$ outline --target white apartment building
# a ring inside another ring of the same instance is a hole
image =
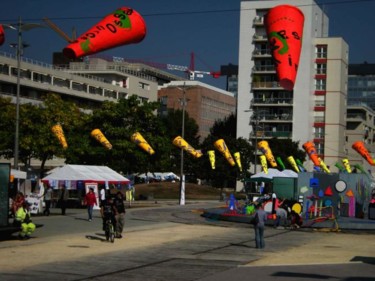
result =
[[[328,31],[329,19],[313,0],[290,0],[288,1],[241,1],[240,26],[238,88],[237,117],[237,137],[242,137],[254,142],[275,137],[280,138],[289,138],[300,143],[300,148],[307,141],[313,141],[320,156],[333,172],[338,172],[335,163],[346,156],[345,143],[346,110],[348,59],[348,45],[340,38],[328,38]],[[264,24],[264,16],[269,9],[282,4],[286,4],[298,7],[303,13],[305,17],[300,61],[295,85],[293,91],[284,90],[277,81],[275,68],[269,47]],[[313,163],[306,158],[305,167],[312,172]]]

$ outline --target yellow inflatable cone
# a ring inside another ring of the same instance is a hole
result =
[[[152,155],[156,152],[153,149],[143,137],[138,131],[131,136],[131,140],[141,148],[145,151],[151,155]]]
[[[342,159],[342,163],[343,163],[345,168],[348,173],[352,173],[351,166],[350,168],[349,160],[347,158],[343,158],[345,159]]]
[[[261,165],[265,174],[268,174],[268,169],[266,156],[265,155],[261,155],[259,156]]]
[[[111,144],[100,130],[101,129],[95,129],[91,131],[91,136],[101,143],[104,147],[110,150],[111,148],[112,150],[112,146]]]
[[[235,152],[233,155],[238,166],[240,171],[242,172],[242,166],[240,156],[240,152]]]
[[[181,136],[178,136],[173,140],[173,144],[178,147],[182,149],[183,149],[196,158],[198,158],[202,156],[202,155],[201,151],[196,150],[184,140]]]
[[[262,141],[258,142],[258,148],[266,157],[266,158],[271,166],[271,167],[275,168],[277,167],[277,163],[274,157],[267,141]]]
[[[215,169],[215,152],[214,150],[210,150],[206,153],[208,153],[209,158],[212,169]]]
[[[66,149],[68,147],[61,124],[57,124],[52,127],[52,131],[54,134],[58,139],[63,148]]]
[[[287,160],[291,165],[296,172],[299,173],[300,171],[296,162],[293,156],[289,156],[287,159]]]
[[[330,172],[330,171],[324,162],[321,158],[319,158],[320,162],[320,168],[325,172],[329,174]]]
[[[223,139],[220,139],[215,142],[214,143],[214,147],[219,150],[220,153],[224,156],[231,166],[235,166],[235,162],[225,143]]]

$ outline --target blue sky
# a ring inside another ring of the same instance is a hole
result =
[[[147,27],[147,33],[145,39],[137,44],[123,46],[103,52],[105,55],[122,57],[146,61],[189,66],[191,52],[196,53],[195,69],[205,71],[218,71],[221,66],[229,63],[238,64],[238,51],[239,17],[240,0],[144,0],[119,1],[115,0],[66,0],[62,1],[40,0],[3,0],[0,11],[0,23],[15,23],[20,16],[25,22],[42,23],[42,17],[48,17],[70,36],[74,26],[78,35],[82,34],[107,14],[120,7],[132,7],[144,17]],[[350,63],[360,63],[366,61],[370,63],[375,63],[374,55],[375,35],[373,16],[375,9],[375,0],[321,0],[316,2],[324,5],[324,9],[330,19],[330,36],[343,37],[350,47]],[[52,63],[52,52],[61,51],[67,44],[63,38],[48,28],[38,28],[23,33],[23,40],[31,46],[25,49],[24,56],[41,62]],[[6,42],[0,47],[0,51],[15,53],[8,44],[16,42],[16,32],[6,31]],[[215,79],[207,77],[201,81],[220,87],[225,87],[224,78]],[[176,76],[183,74],[175,71]]]

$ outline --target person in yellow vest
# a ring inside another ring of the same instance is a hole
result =
[[[23,240],[28,239],[29,239],[31,234],[35,231],[36,225],[31,221],[31,217],[29,209],[29,203],[25,201],[23,205],[16,211],[15,216],[14,225],[21,228],[21,230],[19,233],[19,238]]]

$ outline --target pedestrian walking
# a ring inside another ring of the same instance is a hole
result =
[[[106,191],[105,187],[102,187],[100,190],[100,206],[105,202],[106,198]]]
[[[46,187],[46,188],[42,196],[44,200],[45,206],[45,208],[43,212],[44,215],[49,216],[50,214],[51,201],[52,199],[53,191],[50,185],[48,183]]]
[[[67,190],[65,185],[62,185],[60,190],[59,195],[58,205],[60,206],[61,212],[62,215],[66,215],[67,202],[69,197],[69,191]]]
[[[89,192],[85,195],[84,202],[84,203],[87,207],[88,215],[88,221],[92,222],[93,209],[96,204],[97,206],[96,194],[95,196],[94,190],[93,188],[89,188]]]
[[[264,210],[261,204],[257,205],[256,206],[256,210],[254,219],[255,219],[254,227],[255,235],[256,248],[261,249],[265,247],[264,235],[265,223],[267,220],[267,214]]]
[[[119,191],[114,199],[113,204],[115,212],[116,226],[116,238],[122,238],[122,234],[125,222],[125,209],[124,198],[123,194]]]

